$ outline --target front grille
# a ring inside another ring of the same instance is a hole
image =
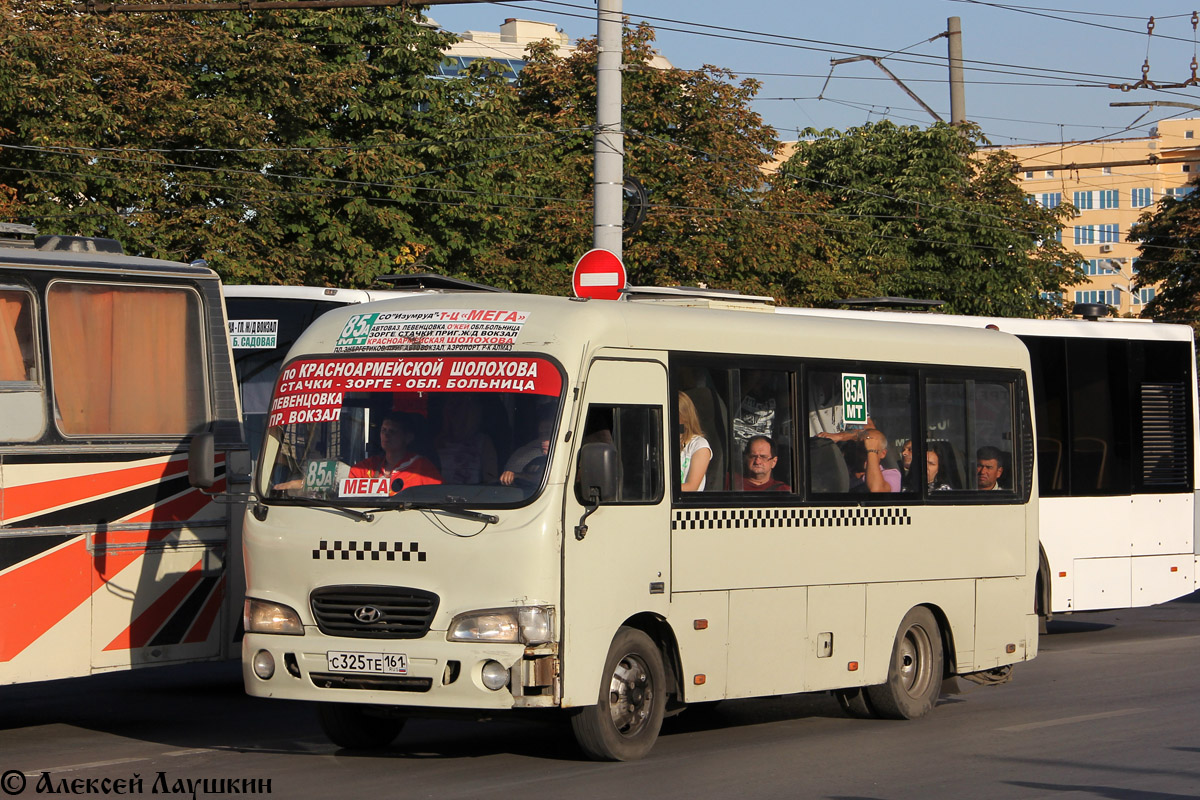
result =
[[[432,685],[432,678],[400,676],[372,676],[314,672],[309,675],[312,683],[319,688],[326,688],[418,692],[428,692]]]
[[[418,589],[386,586],[331,586],[318,588],[311,593],[310,605],[319,630],[326,635],[361,638],[390,639],[420,638],[428,632],[440,600],[436,594]]]

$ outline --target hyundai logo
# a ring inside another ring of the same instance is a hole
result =
[[[354,610],[353,615],[356,620],[364,624],[372,624],[381,621],[384,613],[379,609],[373,606],[364,606]]]

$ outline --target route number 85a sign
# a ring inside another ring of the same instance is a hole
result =
[[[849,425],[865,425],[868,420],[866,381],[866,374],[854,374],[842,373],[843,423]]]

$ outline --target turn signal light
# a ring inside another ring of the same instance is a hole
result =
[[[694,685],[704,685],[706,682],[706,674],[696,674],[693,678]]]
[[[859,670],[859,662],[855,661],[850,661],[847,665],[847,670],[853,672]]]

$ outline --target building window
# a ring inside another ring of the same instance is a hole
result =
[[[1041,206],[1048,209],[1055,208],[1061,204],[1062,200],[1062,195],[1059,191],[1052,193],[1044,193],[1040,195],[1039,200]]]
[[[1118,224],[1102,224],[1098,226],[1099,232],[1099,243],[1112,243],[1119,242],[1119,229]]]
[[[1100,303],[1108,305],[1118,305],[1117,291],[1113,290],[1092,290],[1088,291],[1076,291],[1074,301],[1076,304],[1083,303]]]
[[[1045,173],[1045,177],[1049,178],[1053,178],[1054,176],[1054,170],[1046,170]]]
[[[1042,291],[1040,294],[1040,298],[1044,301],[1048,301],[1053,305],[1060,308],[1063,306],[1063,292],[1052,292]]]
[[[1115,209],[1119,208],[1119,190],[1102,190],[1099,192],[1100,198],[1100,209]]]
[[[1138,304],[1144,304],[1148,303],[1154,299],[1156,295],[1156,289],[1152,287],[1148,287],[1137,290],[1134,295],[1135,301]]]
[[[1180,200],[1189,195],[1194,191],[1195,187],[1191,186],[1184,186],[1178,187],[1169,188],[1164,191],[1165,196],[1174,198],[1176,200]]]
[[[1073,193],[1073,203],[1077,210],[1090,210],[1094,208],[1094,197],[1095,193],[1090,191],[1077,191]]]
[[[1074,226],[1074,244],[1079,245],[1086,245],[1095,244],[1095,230],[1094,226]]]
[[[1102,170],[1102,174],[1105,175],[1112,175],[1112,168],[1110,167],[1103,167]]]
[[[1131,206],[1134,208],[1142,208],[1151,206],[1153,203],[1153,190],[1149,187],[1131,189]]]
[[[1190,172],[1191,165],[1189,164],[1185,164],[1183,165],[1182,166],[1181,171],[1185,173]]]
[[[1034,176],[1034,172],[1032,171],[1026,171],[1023,176],[1027,179],[1032,179]]]
[[[1116,270],[1112,268],[1110,259],[1091,259],[1081,262],[1085,275],[1091,276],[1116,274]]]
[[[1184,133],[1184,138],[1186,139],[1190,139],[1194,138],[1193,131],[1191,130],[1186,130]]]

